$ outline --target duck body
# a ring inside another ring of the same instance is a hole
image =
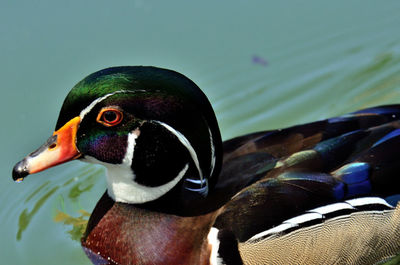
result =
[[[283,129],[253,133],[222,142],[215,115],[206,97],[194,83],[179,73],[153,67],[115,67],[102,70],[87,77],[76,85],[67,97],[62,108],[55,132],[44,145],[16,165],[13,171],[13,180],[21,180],[28,175],[73,159],[102,164],[107,168],[107,191],[97,204],[90,218],[82,242],[83,249],[94,264],[375,264],[391,259],[400,253],[400,177],[400,105],[390,105],[371,108],[337,117]]]

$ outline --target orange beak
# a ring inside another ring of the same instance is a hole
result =
[[[13,179],[18,182],[22,181],[27,175],[39,172],[62,163],[75,159],[81,156],[81,155],[76,146],[76,133],[80,123],[80,118],[79,116],[72,119],[52,135],[43,145],[16,164],[13,170]]]

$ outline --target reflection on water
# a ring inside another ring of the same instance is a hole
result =
[[[85,192],[89,192],[99,180],[102,176],[104,170],[100,168],[96,168],[91,165],[86,165],[85,167],[81,168],[80,173],[76,176],[71,177],[61,186],[55,184],[47,181],[34,190],[31,194],[28,195],[25,201],[25,204],[33,200],[33,208],[29,212],[28,208],[23,209],[19,216],[18,229],[16,236],[17,241],[21,240],[23,233],[28,227],[32,219],[49,198],[60,188],[67,192],[67,204],[75,205],[77,206],[70,215],[67,209],[66,203],[62,194],[58,195],[59,209],[55,209],[56,212],[53,220],[58,223],[62,223],[67,226],[72,225],[72,229],[67,231],[73,240],[79,240],[85,230],[88,218],[91,214],[83,209],[80,203],[80,198]],[[78,218],[73,216],[78,215]]]
[[[80,239],[85,231],[88,220],[89,216],[90,218],[90,213],[82,209],[83,210],[79,210],[80,216],[76,217],[74,217],[64,212],[57,210],[57,214],[54,218],[55,223],[63,223],[63,224],[68,226],[72,225],[72,228],[66,232],[71,236],[71,240],[75,240],[80,242]]]
[[[87,192],[91,190],[95,184],[99,179],[104,170],[100,169],[94,170],[92,167],[88,166],[86,170],[83,170],[78,176],[73,179],[75,180],[79,180],[69,188],[68,197],[68,198],[74,202],[76,202],[79,197],[85,192]],[[71,182],[67,181],[63,186],[67,186]]]
[[[59,186],[56,186],[39,198],[34,205],[33,209],[30,211],[26,208],[23,210],[19,217],[18,227],[19,227],[16,237],[17,240],[21,240],[22,235],[23,231],[27,228],[32,218],[50,197],[55,192],[58,190]]]
[[[83,209],[79,209],[74,213],[72,215],[68,214],[65,208],[65,204],[64,197],[60,195],[59,199],[60,205],[61,210],[56,209],[56,214],[53,219],[57,223],[62,223],[68,227],[72,225],[71,229],[66,231],[70,236],[72,240],[80,241],[80,239],[85,231],[88,220],[90,213]],[[90,191],[99,180],[102,175],[104,171],[101,168],[95,169],[89,165],[76,177],[67,181],[63,185],[63,187],[67,186],[70,184],[72,184],[68,191],[68,202],[79,203],[79,199],[82,194]],[[75,217],[73,216],[79,213],[79,216]]]
[[[49,184],[50,184],[50,181],[46,181],[36,189],[29,195],[27,197],[25,201],[25,203],[27,203],[38,193]]]

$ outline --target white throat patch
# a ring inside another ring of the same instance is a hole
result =
[[[131,168],[137,137],[138,138],[140,134],[139,128],[128,134],[127,149],[122,164],[116,165],[110,164],[106,164],[107,172],[107,177],[108,195],[118,202],[131,203],[143,203],[157,199],[168,192],[170,190],[180,181],[186,172],[189,166],[187,163],[176,177],[169,182],[157,187],[148,187],[135,182],[135,175]]]
[[[188,162],[174,179],[160,186],[154,187],[148,187],[135,182],[135,175],[131,168],[132,161],[137,138],[138,138],[141,132],[137,129],[128,134],[127,149],[122,164],[112,164],[103,162],[89,156],[85,157],[86,162],[101,164],[107,168],[107,190],[108,194],[114,201],[119,202],[135,204],[149,202],[158,199],[172,189],[183,177],[188,169],[189,165]]]
[[[107,167],[107,177],[108,195],[112,198],[117,202],[132,203],[130,204],[139,203],[143,203],[155,200],[159,198],[165,194],[173,188],[182,178],[185,174],[187,170],[189,165],[187,163],[183,168],[176,177],[169,182],[163,185],[155,187],[149,187],[139,184],[134,181],[134,175],[131,169],[125,167],[121,167],[121,165],[109,165],[105,167]]]

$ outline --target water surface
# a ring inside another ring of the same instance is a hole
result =
[[[202,1],[194,4],[183,1],[104,1],[21,1],[0,2],[0,35],[1,114],[1,169],[0,248],[1,264],[91,264],[81,250],[78,239],[88,215],[105,189],[104,171],[101,167],[72,162],[29,177],[21,184],[12,183],[11,170],[14,163],[36,148],[51,135],[63,100],[70,88],[83,77],[104,67],[120,65],[152,65],[174,69],[188,76],[203,89],[214,106],[224,139],[249,132],[283,127],[338,115],[364,107],[400,102],[400,1],[293,1],[289,4],[282,1]]]

